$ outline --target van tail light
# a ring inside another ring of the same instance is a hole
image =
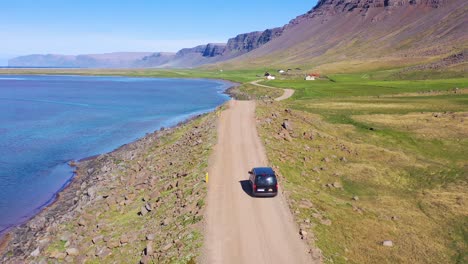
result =
[[[278,190],[278,182],[276,185],[276,190]]]
[[[255,184],[253,184],[253,190],[256,191],[257,187],[257,185]]]

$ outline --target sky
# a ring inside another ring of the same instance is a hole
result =
[[[150,52],[165,51],[175,52],[180,49],[208,43],[221,43],[238,34],[282,26],[297,16],[307,12],[316,4],[317,0],[272,1],[268,0],[238,0],[234,1],[218,0],[185,0],[179,1],[153,0],[0,0],[0,65],[5,65],[8,58],[30,54],[67,54],[71,55],[125,51],[146,51]]]

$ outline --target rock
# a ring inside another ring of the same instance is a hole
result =
[[[382,245],[386,247],[393,247],[393,241],[389,240],[385,240],[387,241],[383,241]]]
[[[69,241],[71,237],[71,234],[69,232],[65,232],[60,235],[60,240],[63,241]]]
[[[341,156],[340,161],[344,162],[348,162],[347,161],[346,157],[342,157]]]
[[[109,249],[111,249],[116,248],[120,246],[120,241],[114,240],[110,240],[112,241],[108,241],[106,244]]]
[[[353,196],[352,200],[357,201],[359,201],[359,197],[357,196]]]
[[[146,237],[147,240],[149,241],[153,241],[155,238],[155,234],[148,234]]]
[[[144,205],[141,209],[139,214],[142,216],[145,216],[148,212],[148,211]]]
[[[287,119],[285,119],[282,124],[282,127],[287,130],[293,130],[292,126],[289,120]]]
[[[78,225],[81,226],[86,226],[86,221],[82,218],[78,221]]]
[[[29,256],[36,257],[40,255],[40,251],[39,247],[37,248],[29,254],[31,255]]]
[[[303,138],[309,140],[314,140],[314,136],[312,132],[304,132],[303,134]],[[309,148],[310,150],[310,147]]]
[[[353,205],[353,210],[358,213],[362,214],[363,213],[363,209],[362,209],[359,207]]]
[[[97,236],[92,239],[92,242],[95,244],[102,240],[103,240],[104,236],[102,235],[98,236]]]
[[[71,256],[78,256],[79,254],[79,250],[76,248],[70,248],[66,250],[66,253]]]
[[[334,188],[342,188],[342,187],[341,183],[337,182],[335,182],[332,184]]]
[[[308,233],[304,230],[301,229],[299,233],[300,233],[301,237],[301,239],[305,239],[307,237]]]
[[[93,186],[89,188],[88,189],[86,192],[86,194],[91,198],[89,199],[94,199],[96,196],[97,191],[97,187],[95,186]]]
[[[321,160],[324,162],[329,163],[331,160],[327,157],[326,157]]]
[[[153,242],[151,241],[150,240],[147,244],[146,248],[145,249],[145,255],[150,256],[154,254],[153,246]]]
[[[153,209],[150,203],[146,203],[145,207],[148,212],[151,212]]]
[[[32,220],[30,221],[28,225],[31,229],[35,230],[39,230],[44,228],[46,224],[46,218],[42,216],[37,216],[39,217],[36,217]]]
[[[169,243],[165,245],[161,250],[163,252],[164,252],[170,249],[173,245],[172,243]]]
[[[120,243],[122,244],[126,244],[129,243],[129,237],[126,235],[122,235],[120,239]]]
[[[65,259],[66,255],[67,257],[66,253],[62,252],[53,252],[50,254],[50,258],[58,259],[60,260]]]
[[[150,258],[146,255],[145,255],[141,258],[140,263],[141,264],[146,264],[150,263]]]
[[[163,226],[166,226],[170,224],[170,222],[167,218],[165,219],[161,222],[162,227]]]
[[[108,248],[104,247],[102,248],[100,248],[96,249],[95,256],[99,257],[101,259],[106,257],[112,253]]]

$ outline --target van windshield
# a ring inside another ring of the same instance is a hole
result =
[[[276,185],[277,181],[276,182],[276,177],[273,175],[258,175],[257,178],[257,185],[264,186]]]

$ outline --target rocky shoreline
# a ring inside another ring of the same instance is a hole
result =
[[[68,186],[59,193],[55,201],[26,223],[12,229],[0,240],[0,263],[39,263],[60,262],[81,263],[92,261],[107,263],[118,261],[149,263],[153,262],[164,263],[176,260],[186,262],[196,259],[202,240],[201,223],[206,192],[204,180],[208,157],[216,138],[216,114],[212,112],[192,119],[175,127],[149,134],[134,142],[123,146],[113,152],[82,160],[72,165],[76,166],[76,175]]]

